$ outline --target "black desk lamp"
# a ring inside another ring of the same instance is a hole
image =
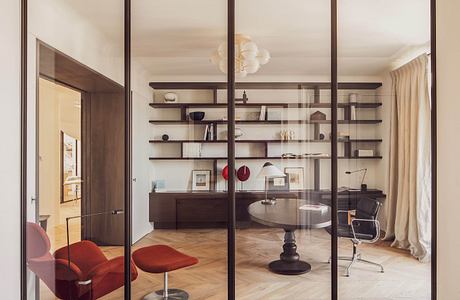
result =
[[[367,184],[364,184],[364,180],[368,169],[366,168],[361,169],[352,171],[346,171],[345,174],[351,174],[359,172],[364,172],[363,175],[361,182],[361,191],[367,191]]]

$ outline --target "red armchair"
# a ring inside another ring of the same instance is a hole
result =
[[[27,223],[27,262],[29,269],[37,275],[59,299],[86,300],[97,299],[123,286],[124,282],[124,258],[121,256],[108,260],[96,244],[90,241],[81,241],[70,245],[70,253],[71,261],[69,270],[68,251],[67,247],[60,248],[54,254],[54,256],[50,254],[50,241],[44,230],[38,225],[34,223]],[[138,275],[136,267],[131,262],[131,276],[132,280],[136,279]]]

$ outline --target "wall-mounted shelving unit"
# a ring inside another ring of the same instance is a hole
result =
[[[218,139],[217,132],[217,126],[224,126],[229,122],[225,120],[210,120],[194,121],[188,119],[188,113],[190,109],[206,109],[225,108],[228,103],[218,101],[218,90],[225,90],[227,87],[226,83],[200,82],[153,82],[149,85],[156,90],[211,90],[213,94],[212,101],[175,103],[149,103],[150,107],[157,109],[180,109],[180,119],[159,119],[149,120],[149,124],[167,126],[200,126],[212,125],[214,132],[212,140],[200,140],[196,139],[184,140],[150,140],[150,144],[158,144],[181,145],[181,155],[177,157],[150,157],[150,161],[175,161],[188,160],[213,161],[213,167],[214,179],[217,175],[217,161],[226,160],[226,157],[184,157],[183,152],[184,145],[188,143],[196,143],[211,144],[226,143],[226,140]],[[238,157],[235,159],[242,160],[312,160],[314,164],[314,190],[320,190],[320,160],[330,160],[329,156],[286,157],[269,155],[269,145],[274,144],[330,143],[329,139],[320,139],[320,126],[330,124],[332,120],[300,120],[283,119],[279,120],[236,120],[235,124],[248,125],[284,125],[295,124],[313,126],[314,139],[274,140],[237,139],[235,143],[258,144],[263,146],[263,155]],[[260,107],[287,109],[296,108],[315,109],[331,109],[331,104],[327,102],[321,102],[320,90],[330,90],[330,83],[300,82],[286,82],[252,83],[236,83],[236,90],[252,90],[257,89],[272,90],[293,89],[302,90],[306,89],[314,91],[313,101],[300,103],[280,102],[258,102],[236,103],[236,108],[262,108]],[[343,119],[338,120],[338,124],[361,125],[376,125],[383,122],[378,119],[352,119],[352,109],[377,109],[383,105],[379,102],[338,102],[338,108],[343,110]],[[349,139],[339,140],[344,146],[344,155],[338,159],[354,159],[373,160],[383,158],[378,155],[362,157],[352,156],[352,144],[362,143],[373,144],[381,143],[382,139]],[[338,83],[339,90],[374,90],[380,87],[382,83],[368,83],[354,82],[352,83]],[[216,189],[216,180],[214,180],[214,189]]]

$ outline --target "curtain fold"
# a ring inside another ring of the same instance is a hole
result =
[[[411,254],[421,261],[426,262],[430,261],[431,255],[431,133],[430,101],[428,77],[428,56],[424,54],[391,73],[392,81],[392,91],[390,129],[390,144],[388,181],[389,186],[385,209],[387,220],[385,240],[393,239],[392,246],[410,250]]]

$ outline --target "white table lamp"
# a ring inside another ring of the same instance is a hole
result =
[[[273,178],[277,178],[286,177],[286,174],[284,173],[270,162],[266,162],[257,176],[257,178],[263,178],[265,181],[265,199],[261,201],[262,204],[267,205],[273,205],[277,202],[273,199],[268,199],[268,179]]]

